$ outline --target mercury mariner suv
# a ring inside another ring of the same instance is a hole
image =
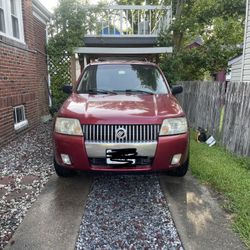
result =
[[[148,62],[132,61],[108,61],[89,64],[82,73],[74,90],[69,86],[64,86],[64,91],[71,94],[61,107],[55,120],[53,133],[54,147],[54,164],[57,175],[65,177],[71,175],[75,170],[92,171],[114,171],[118,172],[145,171],[170,171],[177,176],[184,176],[188,170],[189,154],[189,134],[187,122],[184,112],[174,96],[182,91],[182,86],[170,87],[162,72],[157,65]]]

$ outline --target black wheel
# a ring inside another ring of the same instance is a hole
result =
[[[185,163],[177,168],[173,171],[173,176],[181,177],[185,176],[188,170],[189,166],[189,158],[188,158]]]
[[[60,177],[68,177],[72,176],[75,172],[73,170],[69,169],[67,169],[57,164],[57,163],[54,159],[54,166],[56,174]]]

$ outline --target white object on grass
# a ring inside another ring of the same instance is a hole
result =
[[[211,136],[206,140],[206,144],[210,145],[208,146],[211,147],[216,144],[216,141],[214,137],[212,136]]]

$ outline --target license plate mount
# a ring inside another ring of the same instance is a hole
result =
[[[123,149],[107,149],[106,152],[106,164],[109,165],[118,165],[131,166],[135,165],[137,153],[135,148],[127,148]]]

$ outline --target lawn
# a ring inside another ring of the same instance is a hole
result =
[[[191,162],[190,162],[192,174],[194,175],[204,183],[208,184],[215,190],[219,192],[224,196],[225,200],[223,204],[224,209],[232,214],[234,230],[238,232],[250,250],[250,158],[245,158],[237,157],[227,151],[221,147],[217,146],[210,148],[206,144],[198,143],[194,140],[194,134],[192,134],[191,143]]]

